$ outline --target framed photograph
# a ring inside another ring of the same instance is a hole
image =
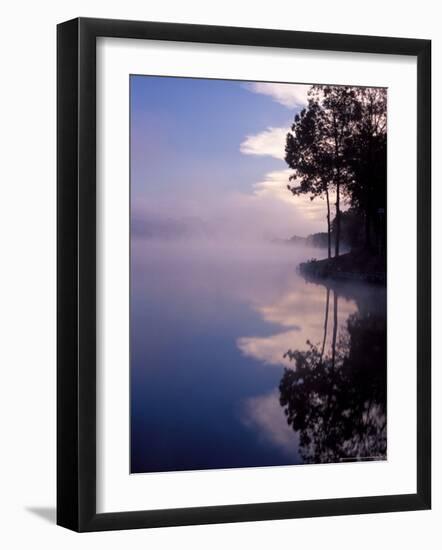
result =
[[[430,509],[431,502],[430,393],[430,40],[79,18],[58,25],[58,426],[57,523],[76,532]]]

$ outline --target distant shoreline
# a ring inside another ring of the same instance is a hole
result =
[[[327,249],[328,245],[328,234],[323,232],[318,233],[310,234],[304,237],[296,235],[286,239],[273,239],[273,242],[286,245],[298,245],[322,249]],[[333,234],[331,240],[331,244],[333,247],[335,242]]]

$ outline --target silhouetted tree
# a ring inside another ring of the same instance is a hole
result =
[[[344,149],[345,158],[353,177],[348,187],[353,207],[358,209],[364,217],[365,225],[365,247],[370,250],[375,244],[378,252],[385,252],[385,223],[387,164],[387,93],[385,89],[379,88],[356,88],[354,98],[355,107],[353,114],[351,137],[347,138]],[[372,243],[372,232],[376,242]]]
[[[386,336],[385,317],[368,309],[350,316],[347,322],[347,332],[336,339],[338,296],[334,293],[334,332],[331,352],[325,355],[310,341],[308,351],[289,350],[285,355],[295,363],[294,368],[286,368],[280,383],[280,400],[289,424],[299,433],[300,453],[305,462],[317,463],[385,457],[386,453]]]
[[[296,115],[290,132],[287,136],[285,161],[294,171],[290,178],[296,184],[287,186],[294,195],[308,193],[312,199],[325,195],[327,203],[328,248],[330,258],[331,238],[333,233],[335,245],[335,257],[340,255],[341,229],[341,205],[342,195],[347,196],[354,213],[358,211],[365,221],[365,247],[371,250],[371,232],[375,234],[377,250],[385,249],[386,158],[386,91],[382,89],[327,85],[311,87],[308,96],[308,106]],[[332,223],[330,217],[330,191],[333,187],[336,197],[336,213]]]
[[[309,194],[311,201],[325,193],[327,209],[328,257],[331,258],[331,225],[329,188],[333,181],[332,167],[329,148],[325,146],[322,137],[323,133],[319,97],[319,93],[313,89],[309,93],[308,107],[295,116],[291,131],[287,136],[285,152],[285,159],[287,163],[294,171],[289,180],[294,181],[296,185],[288,185],[288,189],[295,195]]]
[[[348,186],[352,179],[352,175],[346,157],[346,145],[351,138],[356,107],[355,96],[355,88],[344,86],[322,86],[317,88],[322,95],[321,106],[321,138],[330,151],[333,180],[336,192],[336,207],[335,222],[336,226],[335,239],[335,257],[339,256],[340,251],[341,227],[341,194],[346,192]]]

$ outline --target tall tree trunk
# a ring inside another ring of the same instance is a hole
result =
[[[326,193],[327,211],[327,220],[328,240],[328,257],[330,260],[331,256],[331,230],[330,209],[330,203],[329,196],[328,187],[325,188]]]
[[[339,181],[340,175],[338,170],[338,177],[336,185],[336,216],[335,220],[336,224],[335,241],[335,257],[339,257],[340,235],[341,224],[340,209],[340,185]]]
[[[336,225],[335,242],[335,255],[336,259],[339,255],[340,235],[340,182],[341,176],[340,169],[339,150],[339,146],[340,140],[338,134],[338,130],[336,118],[335,113],[333,113],[334,139],[335,158],[336,176],[335,185],[336,183],[336,212],[335,221]]]
[[[326,304],[325,311],[324,328],[323,339],[321,353],[321,363],[322,363],[325,347],[327,336],[328,319],[329,309],[330,290],[327,286],[326,293]]]
[[[330,383],[326,399],[326,413],[324,413],[324,438],[329,433],[333,415],[333,408],[332,401],[334,386],[336,372],[335,371],[336,349],[338,322],[338,296],[336,290],[333,290],[333,323],[332,346],[332,363],[330,377]],[[327,303],[327,317],[328,315],[328,301]],[[329,297],[329,289],[328,291],[327,298]]]
[[[333,369],[335,368],[336,350],[337,333],[338,325],[338,296],[336,290],[333,291],[334,296],[333,311],[333,325],[332,348],[332,365]]]

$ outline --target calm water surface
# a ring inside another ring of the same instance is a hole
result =
[[[299,262],[312,257],[321,257],[322,251],[278,245],[236,244],[201,242],[139,240],[132,244],[131,313],[131,472],[141,472],[267,466],[373,458],[381,459],[386,457],[386,426],[385,289],[351,283],[332,286],[306,281],[295,269]]]

